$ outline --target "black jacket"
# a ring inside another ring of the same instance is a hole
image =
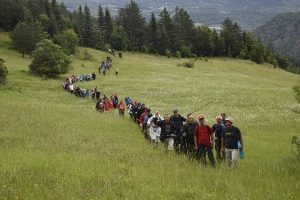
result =
[[[156,121],[159,119],[155,118],[154,118],[153,122],[155,122],[153,123],[161,128],[160,138],[163,139],[164,139],[171,136],[171,135],[175,133],[176,128],[174,123],[171,121],[170,120],[168,124],[165,120],[161,121]]]
[[[180,115],[176,116],[173,115],[170,119],[170,122],[171,120],[174,124],[176,128],[175,134],[177,135],[181,135],[183,126],[183,122],[187,121],[186,120],[185,118]]]
[[[186,133],[186,137],[190,139],[194,139],[194,134],[195,130],[198,125],[198,123],[196,122],[192,122],[194,123],[186,123],[183,127],[183,133]]]

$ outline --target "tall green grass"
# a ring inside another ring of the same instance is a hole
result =
[[[299,76],[264,65],[257,65],[247,61],[226,59],[211,59],[207,62],[198,60],[193,68],[176,67],[182,60],[131,53],[124,53],[122,59],[113,56],[113,69],[105,77],[99,74],[96,81],[87,83],[79,83],[81,87],[91,88],[97,85],[104,94],[116,93],[121,97],[129,96],[144,102],[154,110],[158,110],[162,113],[171,113],[175,107],[184,115],[206,102],[216,98],[214,104],[197,113],[206,115],[209,124],[214,123],[214,117],[225,111],[235,120],[235,124],[240,127],[244,136],[246,158],[238,163],[238,169],[234,171],[229,170],[224,163],[218,164],[216,169],[201,166],[198,162],[192,163],[184,156],[164,153],[162,147],[155,149],[144,139],[138,127],[127,118],[120,119],[117,112],[99,114],[94,111],[94,101],[80,99],[68,94],[62,90],[61,83],[63,76],[56,80],[46,80],[30,75],[27,71],[30,60],[11,50],[0,48],[0,57],[4,58],[9,71],[8,84],[0,89],[0,199],[299,199],[300,177],[299,163],[293,160],[291,141],[292,136],[300,134],[300,116],[291,110],[297,103],[291,88],[299,80]],[[89,53],[94,57],[93,61],[74,60],[74,69],[68,74],[82,74],[96,72],[101,61],[105,59],[106,53],[89,49]],[[119,76],[114,75],[114,68],[119,68]]]

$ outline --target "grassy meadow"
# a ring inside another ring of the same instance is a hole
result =
[[[292,136],[300,134],[300,114],[292,111],[298,106],[291,88],[300,81],[299,75],[292,74],[266,65],[257,65],[248,61],[219,58],[197,61],[193,69],[176,66],[187,60],[131,53],[124,53],[122,59],[113,56],[113,68],[106,76],[98,75],[98,65],[108,55],[104,52],[88,49],[95,59],[87,62],[74,58],[73,67],[69,74],[81,74],[97,72],[97,81],[77,84],[83,87],[92,89],[96,85],[105,94],[117,93],[122,98],[128,96],[144,102],[153,110],[158,110],[162,113],[170,113],[176,108],[184,115],[211,100],[216,99],[213,104],[194,115],[205,114],[207,121],[212,126],[215,117],[223,111],[229,114],[243,133],[245,146],[245,160],[239,160],[237,170],[229,170],[225,164],[219,164],[216,169],[189,162],[185,156],[173,154],[165,154],[162,147],[155,149],[144,140],[140,130],[127,116],[124,120],[119,117],[117,112],[99,114],[95,111],[92,99],[80,99],[63,91],[61,82],[66,76],[47,80],[28,74],[29,58],[22,58],[21,54],[0,45],[0,57],[5,58],[9,73],[6,86],[0,87],[0,199],[282,199],[300,199],[300,163],[295,161],[291,142]],[[0,34],[0,40],[7,40],[7,35]],[[119,76],[114,75],[114,68],[119,68]]]

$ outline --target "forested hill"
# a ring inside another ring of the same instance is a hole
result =
[[[282,55],[291,56],[296,58],[300,56],[300,12],[296,13],[290,13],[280,14],[264,25],[260,27],[255,30],[255,35],[259,37],[266,45],[271,45],[274,49],[276,51]]]
[[[263,24],[277,15],[277,14],[289,12],[296,12],[300,11],[300,0],[183,0],[154,0],[150,1],[146,0],[136,0],[144,15],[149,17],[151,12],[159,13],[162,7],[166,7],[170,12],[177,6],[182,7],[189,12],[193,20],[198,23],[203,23],[208,25],[215,24],[219,24],[227,17],[228,17],[239,23],[242,27],[244,29],[252,30]],[[105,7],[107,7],[111,10],[112,14],[116,14],[119,8],[124,7],[131,0],[59,0],[65,3],[70,10],[76,10],[80,4],[82,5],[86,3],[92,8],[92,13],[96,14],[98,4],[100,3]]]

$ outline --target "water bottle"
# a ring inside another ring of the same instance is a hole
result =
[[[244,151],[242,150],[242,146],[239,140],[238,143],[239,155],[240,159],[244,159]]]

